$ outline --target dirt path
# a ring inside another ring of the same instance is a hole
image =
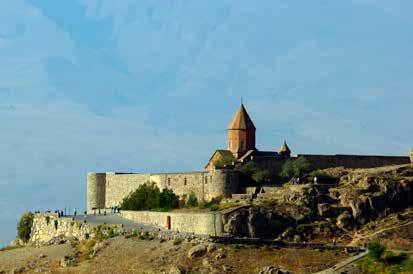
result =
[[[368,239],[373,237],[381,233],[391,230],[403,227],[408,225],[413,224],[413,221],[409,221],[409,222],[402,224],[395,225],[387,228],[384,228],[366,235],[357,234],[349,244],[351,246],[357,246],[361,239]]]

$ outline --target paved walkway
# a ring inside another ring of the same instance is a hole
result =
[[[71,217],[75,219],[76,220],[87,221],[87,223],[94,224],[112,224],[123,225],[124,228],[128,230],[139,229],[140,229],[144,231],[151,231],[158,230],[161,228],[151,225],[134,222],[125,218],[121,217],[119,214],[115,214],[111,213],[113,214],[102,215],[104,214],[98,215],[99,214],[93,215],[93,214],[85,216],[86,215],[68,216],[64,216],[69,218]]]

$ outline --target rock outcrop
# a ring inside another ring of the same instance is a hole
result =
[[[256,207],[245,207],[228,214],[224,220],[224,231],[232,235],[241,237],[260,238],[275,238],[285,230],[291,223],[295,223],[293,219],[284,217],[278,213],[276,209],[272,208]]]

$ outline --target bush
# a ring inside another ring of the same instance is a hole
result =
[[[377,242],[373,242],[368,244],[369,255],[373,258],[377,260],[379,260],[385,252],[386,251],[386,247]]]
[[[219,197],[220,198],[215,198],[208,202],[204,201],[200,202],[198,206],[201,209],[209,209],[211,211],[217,211],[219,208],[219,206],[221,198]]]
[[[176,239],[173,241],[173,245],[180,245],[182,243],[182,239]]]
[[[282,167],[282,169],[279,175],[285,180],[289,180],[294,177],[301,177],[305,174],[309,172],[311,170],[311,166],[308,160],[303,157],[299,157],[298,159],[294,160],[290,159],[285,162]]]
[[[252,161],[250,161],[244,165],[239,168],[239,171],[250,180],[252,180],[257,183],[268,182],[275,177],[276,174],[272,174],[275,172],[271,172],[269,167],[263,167]]]
[[[194,193],[191,193],[189,196],[187,201],[186,202],[186,206],[189,207],[194,207],[198,206],[198,201]]]
[[[165,189],[161,192],[158,187],[154,184],[146,184],[139,186],[140,187],[122,200],[121,207],[122,210],[152,210],[165,211],[169,210],[178,206],[177,199],[176,195],[171,191],[173,190]]]
[[[30,238],[31,231],[33,223],[34,215],[32,212],[27,212],[23,214],[17,226],[18,238],[25,242],[27,242]]]

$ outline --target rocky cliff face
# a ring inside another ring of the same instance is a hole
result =
[[[261,207],[245,207],[237,210],[229,214],[224,217],[224,232],[241,237],[258,238],[274,238],[274,235],[277,235],[283,232],[294,221],[290,218],[284,217],[278,213],[274,209]]]
[[[305,178],[308,183],[301,185],[288,184],[259,195],[250,207],[243,207],[228,213],[224,218],[224,228],[225,232],[236,236],[245,237],[275,238],[289,234],[310,235],[316,233],[322,233],[336,236],[349,230],[360,227],[368,221],[383,217],[392,212],[399,212],[413,205],[413,166],[408,165],[368,169],[349,169],[337,168],[324,170],[319,172],[323,183],[316,185],[311,183],[312,177]]]
[[[383,169],[356,170],[342,177],[338,186],[334,188],[329,189],[329,196],[339,207],[347,209],[351,214],[354,221],[351,225],[363,224],[370,220],[384,216],[391,212],[397,212],[413,205],[413,168],[409,165]]]

